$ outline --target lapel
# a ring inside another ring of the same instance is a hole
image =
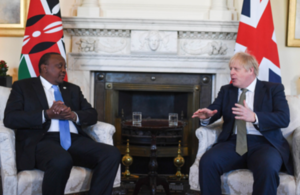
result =
[[[62,95],[62,97],[66,106],[71,107],[71,101],[70,90],[65,84],[65,82],[59,85],[60,91]]]
[[[233,86],[232,84],[230,89],[229,96],[229,102],[228,106],[229,106],[230,115],[233,119],[234,117],[234,115],[232,113],[232,107],[235,107],[235,103],[237,103],[238,95],[238,88]]]
[[[265,89],[264,85],[261,81],[257,79],[257,81],[255,89],[254,105],[254,107],[253,111],[255,112],[256,111],[260,111],[261,106],[263,102],[263,100],[265,93]]]
[[[43,86],[41,82],[40,77],[39,77],[32,79],[32,86],[36,93],[41,104],[44,110],[45,109],[49,109],[48,103],[46,97]]]

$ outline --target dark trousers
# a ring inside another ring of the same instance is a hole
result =
[[[221,195],[221,181],[220,177],[222,174],[235,169],[249,169],[253,174],[254,179],[253,190],[254,195],[277,195],[277,188],[279,184],[279,172],[283,162],[279,152],[262,136],[248,135],[247,134],[248,152],[242,156],[241,156],[235,152],[236,140],[236,135],[232,135],[228,141],[217,144],[205,153],[200,160],[199,169],[199,176],[201,195]]]
[[[38,144],[36,148],[36,168],[44,171],[44,175],[42,187],[42,191],[43,195],[63,195],[68,178],[69,178],[72,166],[80,166],[89,168],[93,170],[93,173],[89,195],[111,195],[114,180],[117,172],[121,157],[119,150],[113,146],[96,142],[81,135],[75,134],[71,134],[72,143],[70,148],[66,151],[61,147],[60,142],[59,133],[47,133],[44,137]]]

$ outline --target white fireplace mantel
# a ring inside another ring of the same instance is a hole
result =
[[[190,31],[225,32],[232,32],[236,33],[239,25],[238,21],[224,21],[202,20],[174,20],[152,19],[145,19],[107,18],[101,17],[97,18],[75,17],[62,17],[64,30],[71,32],[76,29],[86,30],[95,29],[111,29],[134,30],[160,30],[183,31]]]
[[[238,27],[238,22],[232,21],[216,21],[176,20],[140,19],[93,18],[67,17],[63,17],[63,23],[64,31],[71,36],[72,46],[71,52],[68,55],[68,71],[69,81],[78,84],[89,101],[93,102],[93,96],[94,71],[117,72],[181,73],[208,73],[214,75],[214,91],[213,98],[222,85],[229,83],[229,75],[228,62],[234,51],[235,43]]]

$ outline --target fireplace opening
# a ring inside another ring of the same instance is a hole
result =
[[[188,93],[180,92],[166,92],[132,91],[119,91],[119,106],[118,116],[126,120],[130,120],[132,117],[132,113],[137,111],[142,113],[142,119],[168,119],[169,113],[177,113],[179,120],[186,120],[187,113]],[[133,130],[122,129],[122,144],[126,144],[126,140],[130,138],[130,145],[149,146],[151,143],[151,138],[148,132]],[[178,141],[183,139],[183,133],[181,129],[176,130],[172,130],[160,132],[158,133],[157,146],[174,146],[178,145]],[[131,137],[128,135],[136,135],[141,137]],[[170,138],[166,138],[166,136],[170,136]],[[165,138],[160,138],[162,136]]]
[[[127,135],[138,134],[142,132],[129,132],[121,127],[121,122],[132,118],[132,112],[142,112],[142,119],[168,119],[168,113],[178,113],[178,119],[183,121],[186,125],[183,130],[179,131],[167,132],[174,138],[164,138],[157,135],[157,148],[158,174],[175,174],[176,168],[173,164],[173,159],[177,156],[178,148],[178,141],[181,140],[181,154],[185,159],[185,164],[181,171],[186,175],[195,158],[198,148],[198,142],[194,132],[199,126],[199,120],[191,118],[193,112],[199,108],[207,107],[211,103],[212,91],[212,81],[213,75],[207,74],[179,74],[157,73],[137,73],[95,72],[95,91],[94,105],[98,113],[98,120],[107,122],[113,124],[116,128],[116,132],[114,135],[114,144],[120,151],[123,156],[126,152],[126,140],[130,138],[130,154],[133,158],[133,164],[130,168],[132,173],[143,174],[148,172],[148,167],[150,152],[151,137],[146,135],[141,138]]]
[[[187,113],[187,102],[188,94],[183,92],[159,92],[137,91],[119,91],[119,114],[122,114],[122,109],[124,114],[125,119],[131,119],[131,113],[137,111],[142,112],[142,118],[152,118],[167,119],[169,113],[179,113],[179,120],[181,115],[185,116],[186,119]]]

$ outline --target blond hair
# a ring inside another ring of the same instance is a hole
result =
[[[252,55],[248,53],[244,52],[238,52],[231,58],[229,62],[229,67],[233,62],[238,61],[240,65],[242,65],[247,71],[251,69],[253,67],[254,69],[254,73],[257,77],[259,72],[258,63],[255,57]]]

